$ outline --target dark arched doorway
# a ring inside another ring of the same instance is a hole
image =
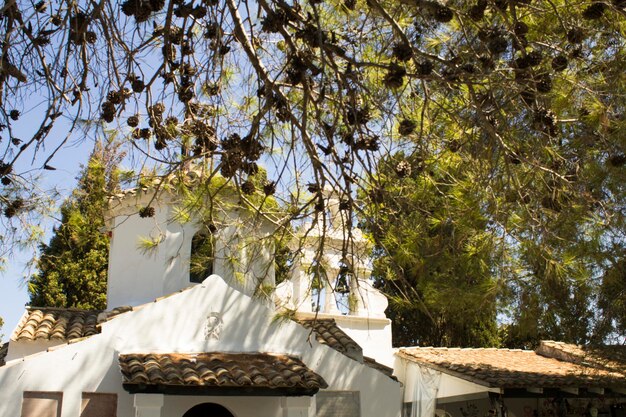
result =
[[[188,410],[182,417],[234,417],[230,411],[224,407],[218,404],[214,403],[203,403],[195,406]]]

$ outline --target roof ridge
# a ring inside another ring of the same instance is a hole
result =
[[[48,307],[30,306],[26,306],[26,310],[42,310],[65,311],[88,312],[102,312],[107,310],[99,309],[85,309],[74,307]]]
[[[537,353],[533,350],[524,349],[516,348],[508,348],[486,347],[444,347],[422,346],[411,346],[407,347],[403,347],[397,348],[401,351],[404,350],[409,350],[413,349],[418,350],[428,350],[453,351],[489,351],[512,352]]]

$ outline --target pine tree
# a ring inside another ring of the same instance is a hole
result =
[[[109,148],[97,145],[81,175],[77,187],[61,208],[61,224],[54,229],[54,234],[49,243],[40,245],[41,254],[36,264],[37,271],[30,279],[28,285],[31,306],[41,306],[90,309],[104,309],[106,305],[106,297],[109,239],[102,231],[104,224],[103,212],[106,207],[108,191],[114,189],[117,183],[116,165],[119,159]]]
[[[556,189],[553,174],[539,171],[525,173],[523,187],[512,187],[504,180],[497,189],[480,185],[481,168],[472,158],[461,155],[455,147],[438,150],[437,158],[428,159],[418,154],[399,153],[381,162],[367,192],[361,193],[361,222],[375,243],[374,275],[377,285],[392,299],[388,313],[394,324],[394,341],[395,345],[502,346],[514,348],[534,348],[543,338],[579,344],[602,344],[610,340],[618,342],[626,324],[623,235],[624,223],[620,174],[612,167],[584,166],[574,179],[577,188],[604,195],[605,200],[619,200],[605,205],[591,204],[582,196]],[[609,217],[602,210],[610,205],[615,214]]]
[[[372,189],[362,198],[366,203],[364,207],[363,225],[373,238],[375,245],[375,258],[373,275],[377,287],[390,297],[390,306],[386,314],[392,319],[394,342],[396,346],[420,345],[425,346],[495,346],[499,344],[497,321],[497,281],[493,266],[495,237],[487,232],[487,219],[481,211],[481,192],[468,174],[462,181],[454,177],[462,167],[461,161],[452,154],[442,158],[425,174],[422,161],[416,156],[406,157],[400,153],[379,165],[378,180],[384,187]]]

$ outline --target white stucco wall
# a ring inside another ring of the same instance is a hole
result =
[[[433,369],[398,356],[396,356],[396,360],[394,366],[394,373],[404,385],[404,402],[412,402],[417,401],[423,396],[418,392],[419,380],[419,369],[427,369],[432,376],[432,378],[435,383],[434,390],[438,403],[443,403],[449,401],[459,401],[464,399],[479,398],[487,397],[489,392],[499,392],[499,390],[491,388],[456,377]]]
[[[63,342],[58,340],[46,340],[38,339],[40,340],[28,341],[30,340],[12,341],[10,342],[8,351],[5,360],[8,361],[21,358],[32,355],[36,353],[45,351],[56,346],[63,344]]]
[[[151,218],[141,218],[138,214],[120,215],[113,217],[111,228],[110,258],[108,274],[107,300],[109,309],[127,305],[138,305],[189,286],[187,260],[189,256],[191,238],[196,230],[191,222],[184,225],[170,220],[171,212],[167,206],[155,205],[155,216]],[[161,242],[148,252],[140,247],[140,239],[153,239]]]
[[[172,293],[192,285],[189,280],[189,263],[192,237],[201,228],[192,217],[181,224],[177,206],[165,195],[155,201],[149,193],[125,198],[107,214],[109,230],[111,234],[107,294],[107,308],[112,309],[119,306],[138,305]],[[253,294],[261,281],[271,286],[274,282],[274,266],[271,245],[268,238],[273,230],[272,225],[261,217],[252,219],[240,210],[234,209],[229,212],[216,212],[216,222],[219,226],[215,236],[215,252],[214,273],[238,283],[245,292]],[[155,209],[155,216],[141,219],[138,210],[149,205]],[[147,250],[141,240],[151,240],[159,243]]]
[[[150,303],[137,310],[119,315],[102,326],[102,333],[77,343],[58,347],[54,350],[11,362],[0,368],[0,417],[14,417],[20,414],[23,391],[63,391],[63,417],[78,417],[82,392],[118,393],[118,417],[130,417],[134,415],[133,396],[123,391],[117,356],[122,353],[177,352],[253,352],[284,353],[300,357],[308,367],[322,376],[329,385],[329,390],[361,391],[361,416],[366,417],[400,417],[402,397],[400,384],[380,372],[359,363],[314,340],[307,340],[308,330],[293,322],[277,323],[273,312],[261,301],[246,296],[214,274],[202,284],[156,302]],[[276,398],[206,397],[207,401],[233,405],[236,417],[281,416],[282,408]],[[196,397],[165,396],[162,416],[176,416],[198,402]],[[219,338],[205,338],[206,316],[217,312],[221,317],[223,325]]]

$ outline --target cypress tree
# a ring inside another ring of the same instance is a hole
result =
[[[90,309],[104,309],[106,305],[106,294],[109,242],[109,237],[102,232],[104,221],[103,212],[107,204],[107,194],[117,186],[117,172],[116,167],[119,157],[110,149],[97,144],[78,181],[78,185],[71,195],[61,206],[61,224],[55,228],[50,243],[40,245],[40,256],[36,263],[37,272],[29,278],[28,288],[31,305],[42,307],[56,307]]]

